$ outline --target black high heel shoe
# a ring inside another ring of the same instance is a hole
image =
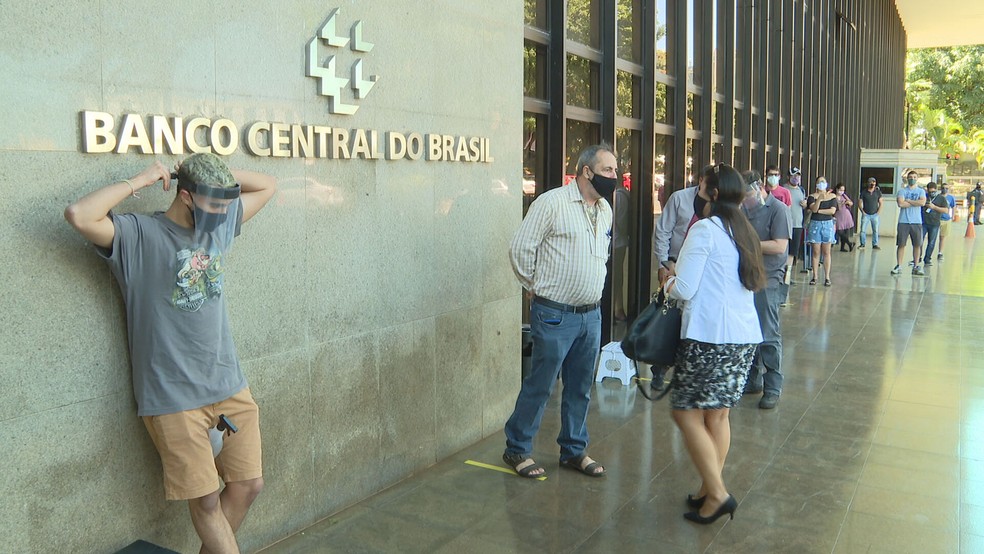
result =
[[[685,519],[700,524],[709,524],[714,522],[722,516],[728,514],[732,520],[738,505],[737,501],[733,496],[729,495],[728,499],[709,517],[704,517],[700,515],[698,511],[688,512],[684,514]]]
[[[689,507],[695,510],[699,510],[703,505],[706,499],[706,495],[701,497],[695,497],[688,494],[686,502]]]

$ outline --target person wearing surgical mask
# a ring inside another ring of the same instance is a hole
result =
[[[783,188],[789,192],[791,200],[790,213],[793,229],[787,259],[787,267],[786,284],[793,284],[791,277],[791,271],[798,257],[802,256],[804,260],[804,268],[802,272],[806,274],[806,256],[803,250],[804,218],[804,212],[808,207],[806,200],[807,195],[800,185],[801,179],[801,170],[797,167],[792,167],[789,172],[789,177]]]
[[[867,181],[867,186],[866,190],[862,191],[859,198],[861,205],[859,212],[860,220],[860,233],[859,248],[864,249],[866,245],[866,228],[870,227],[872,235],[872,248],[876,250],[880,249],[879,244],[879,234],[880,212],[883,203],[882,194],[875,177],[870,177]]]
[[[906,243],[911,240],[913,251],[913,265],[912,274],[918,276],[924,275],[924,271],[920,265],[920,257],[922,253],[922,240],[923,232],[922,207],[926,204],[927,198],[925,190],[916,185],[918,175],[916,171],[908,171],[905,180],[906,186],[899,188],[896,199],[900,209],[897,227],[897,264],[890,273],[895,276],[901,273]]]
[[[767,167],[764,182],[764,188],[767,193],[775,197],[788,207],[792,205],[792,201],[789,192],[785,188],[780,185],[781,178],[781,174],[777,166],[771,165]]]
[[[846,194],[846,186],[842,183],[838,183],[834,188],[834,193],[838,201],[838,209],[835,215],[835,224],[836,232],[841,248],[842,252],[846,251],[853,252],[856,244],[851,240],[855,225],[855,222],[851,211],[854,204],[853,200]]]
[[[821,176],[817,178],[815,186],[817,190],[806,200],[812,215],[806,238],[806,243],[812,246],[812,277],[809,284],[816,285],[818,276],[820,257],[823,256],[825,273],[824,280],[824,286],[832,286],[830,278],[832,261],[830,256],[831,246],[836,240],[834,216],[837,209],[837,197],[829,191],[829,186],[825,177]]]

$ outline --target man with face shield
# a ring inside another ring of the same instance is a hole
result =
[[[125,302],[134,393],[139,413],[162,459],[165,495],[170,500],[188,500],[192,521],[207,552],[239,552],[235,534],[263,485],[258,411],[238,361],[231,333],[223,288],[224,259],[242,223],[253,217],[273,196],[277,184],[273,177],[246,171],[232,171],[214,154],[196,154],[183,161],[177,170],[178,190],[167,211],[149,215],[112,212],[118,204],[161,181],[166,192],[171,187],[173,176],[157,161],[136,176],[103,187],[76,201],[65,210],[66,220],[96,247],[97,253],[107,261],[118,282]],[[214,457],[210,436],[216,429],[227,429],[219,457]]]
[[[754,292],[754,302],[764,342],[758,346],[744,389],[745,394],[764,393],[759,403],[759,409],[772,409],[777,406],[782,388],[782,344],[779,309],[786,296],[788,286],[784,282],[789,241],[792,235],[792,223],[788,207],[773,194],[768,194],[757,171],[751,170],[742,173],[746,184],[746,194],[741,209],[758,235],[760,242],[767,279],[766,288]]]
[[[187,208],[193,233],[187,247],[178,252],[178,258],[182,264],[178,277],[178,288],[173,299],[175,306],[185,311],[198,311],[207,299],[220,295],[222,284],[222,259],[231,249],[234,238],[239,233],[240,223],[239,215],[241,187],[233,181],[229,172],[216,171],[208,165],[207,160],[222,161],[214,158],[193,158],[181,165],[171,177],[177,179],[178,199]],[[205,173],[212,170],[214,174]]]
[[[601,324],[600,302],[606,278],[613,213],[606,198],[613,193],[618,179],[616,157],[609,146],[603,144],[587,147],[578,157],[575,180],[568,185],[551,189],[535,199],[510,245],[510,259],[514,273],[530,299],[530,324],[533,343],[531,372],[523,381],[513,412],[505,425],[506,446],[502,459],[522,477],[540,478],[546,470],[532,459],[533,439],[538,431],[547,401],[559,375],[563,382],[561,424],[557,442],[560,447],[560,466],[594,477],[605,475],[605,468],[587,456],[588,436],[586,423],[596,359],[600,350]]]

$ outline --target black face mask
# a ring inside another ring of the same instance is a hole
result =
[[[708,201],[701,197],[698,193],[695,197],[693,206],[695,215],[699,218],[704,218],[704,209],[708,202]]]
[[[598,194],[603,197],[610,197],[613,193],[618,182],[618,178],[611,178],[598,174],[594,174],[590,181]]]

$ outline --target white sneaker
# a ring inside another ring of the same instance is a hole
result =
[[[897,265],[891,270],[891,274],[896,275],[900,274],[901,273],[901,269],[899,265]]]

